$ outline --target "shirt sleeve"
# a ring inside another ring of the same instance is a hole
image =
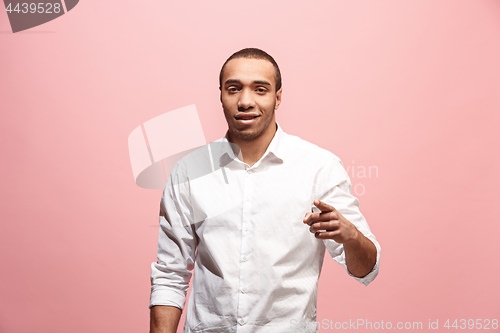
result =
[[[376,263],[370,273],[363,277],[359,278],[353,275],[348,271],[346,263],[343,245],[329,239],[323,241],[329,253],[336,262],[344,266],[348,274],[358,281],[366,286],[378,276],[381,249],[379,244],[375,237],[372,233],[364,217],[359,210],[359,200],[351,194],[351,183],[348,175],[341,161],[338,157],[334,157],[319,172],[316,190],[316,198],[334,207],[349,221],[354,224],[357,229],[375,245],[377,252]]]
[[[189,200],[189,181],[177,163],[170,175],[161,198],[159,220],[160,226],[158,239],[157,262],[151,263],[151,291],[149,308],[158,305],[166,305],[173,306],[183,309],[194,265],[196,246],[197,242],[192,219],[192,210]]]

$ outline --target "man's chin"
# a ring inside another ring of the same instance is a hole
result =
[[[262,135],[262,133],[259,133],[257,129],[249,128],[248,128],[240,130],[238,129],[233,129],[232,133],[234,137],[238,140],[245,141],[252,141],[256,139]]]
[[[260,135],[254,131],[238,131],[237,133],[236,131],[236,136],[239,140],[246,141],[252,141],[258,138]]]

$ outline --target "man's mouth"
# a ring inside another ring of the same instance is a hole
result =
[[[253,124],[260,115],[252,114],[242,114],[235,116],[235,118],[237,121],[239,123],[243,125],[249,125]]]
[[[238,120],[242,119],[245,120],[249,120],[253,119],[257,117],[259,117],[259,115],[255,114],[239,114],[241,115],[237,115],[234,117]]]

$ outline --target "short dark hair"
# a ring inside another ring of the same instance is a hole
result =
[[[272,56],[262,50],[255,48],[246,48],[232,54],[225,62],[222,67],[220,72],[219,79],[219,89],[222,89],[222,84],[223,72],[225,68],[227,63],[231,60],[237,58],[261,59],[269,61],[273,66],[275,70],[276,91],[280,90],[282,83],[281,74],[278,65]]]

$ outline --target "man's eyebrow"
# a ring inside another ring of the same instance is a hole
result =
[[[267,82],[269,81],[260,80],[256,80],[258,81],[254,81],[253,84],[262,85],[266,85],[271,86],[271,83]]]
[[[267,82],[269,81],[261,80],[256,80],[255,82],[254,80],[252,84],[257,85],[264,85],[271,86],[271,83]],[[241,81],[236,79],[229,79],[224,82],[225,85],[232,84],[241,84]]]
[[[224,82],[225,85],[230,84],[240,84],[241,82],[239,80],[235,79],[229,79]]]

